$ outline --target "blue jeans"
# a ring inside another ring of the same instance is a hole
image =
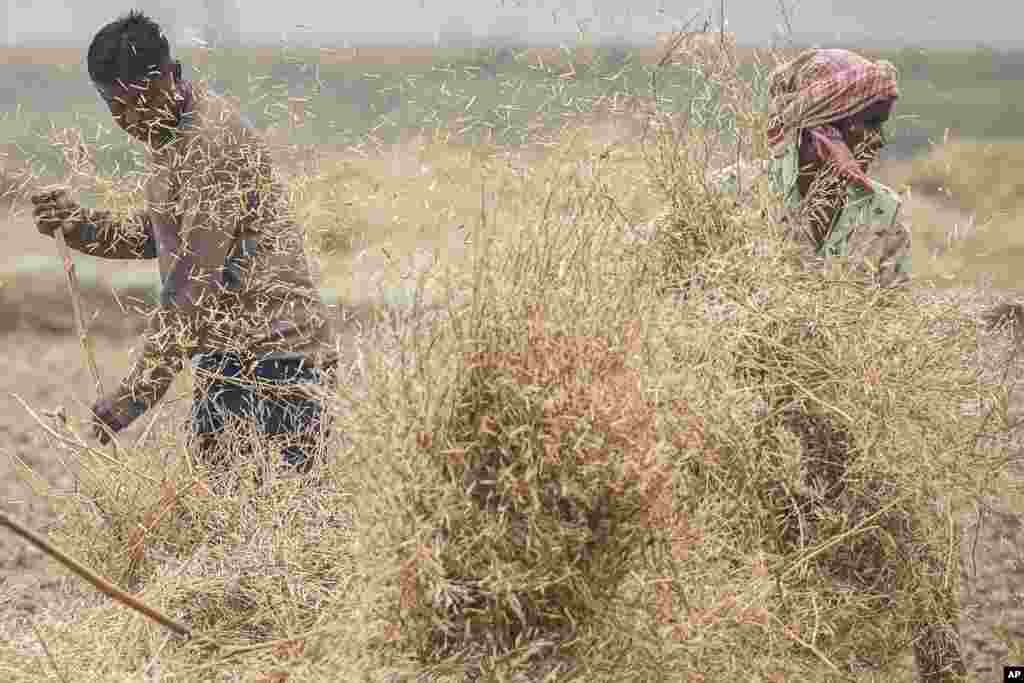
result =
[[[217,439],[233,417],[252,421],[260,440],[282,437],[282,455],[284,463],[304,473],[313,467],[321,433],[326,437],[330,430],[330,417],[319,400],[301,391],[303,386],[319,385],[330,380],[333,373],[311,366],[305,359],[263,360],[250,367],[245,368],[237,353],[213,352],[199,356],[195,363],[197,373],[192,412],[192,429],[200,459],[218,469],[231,466]]]

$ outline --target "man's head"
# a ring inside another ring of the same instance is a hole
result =
[[[132,136],[156,148],[160,147],[171,138],[178,119],[180,64],[172,60],[168,40],[156,23],[141,12],[133,11],[128,14],[104,26],[94,37],[88,51],[88,69],[91,80],[120,126]]]

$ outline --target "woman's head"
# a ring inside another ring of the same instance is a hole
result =
[[[781,155],[789,144],[800,144],[801,165],[812,171],[822,169],[830,164],[838,168],[840,176],[867,185],[865,172],[885,143],[884,126],[899,95],[896,68],[886,61],[875,62],[845,50],[807,50],[793,60],[782,65],[772,73],[769,89],[772,105],[769,140],[775,154]]]
[[[860,112],[836,123],[836,127],[840,130],[848,147],[861,166],[862,170],[866,171],[869,164],[873,162],[886,143],[885,126],[891,115],[895,100],[894,98],[879,101]]]

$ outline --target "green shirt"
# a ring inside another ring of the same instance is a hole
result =
[[[894,190],[870,178],[872,190],[868,191],[855,183],[848,183],[846,191],[847,198],[842,210],[838,212],[822,244],[817,247],[817,256],[822,257],[834,256],[841,257],[849,255],[851,237],[858,226],[873,226],[881,233],[890,233],[896,229],[901,200]],[[783,156],[754,166],[747,179],[759,171],[768,173],[769,187],[784,198],[783,207],[786,213],[795,213],[804,198],[800,193],[797,181],[799,170],[798,147],[794,142]],[[751,169],[751,165],[743,164],[724,169],[719,177],[719,185],[723,190],[740,194],[743,168]],[[896,267],[899,271],[909,273],[910,255],[907,249],[899,258]]]

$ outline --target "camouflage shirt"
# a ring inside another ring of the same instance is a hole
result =
[[[266,146],[225,99],[206,89],[196,88],[173,141],[149,155],[144,210],[121,222],[106,212],[90,211],[78,234],[68,237],[69,245],[84,252],[112,259],[157,259],[162,286],[159,306],[150,319],[141,352],[120,391],[130,394],[140,412],[160,399],[187,358],[209,351],[236,351],[246,361],[301,356],[318,366],[330,365],[336,358],[332,327],[311,276],[304,249],[304,233],[292,219],[285,190],[273,173]]]

